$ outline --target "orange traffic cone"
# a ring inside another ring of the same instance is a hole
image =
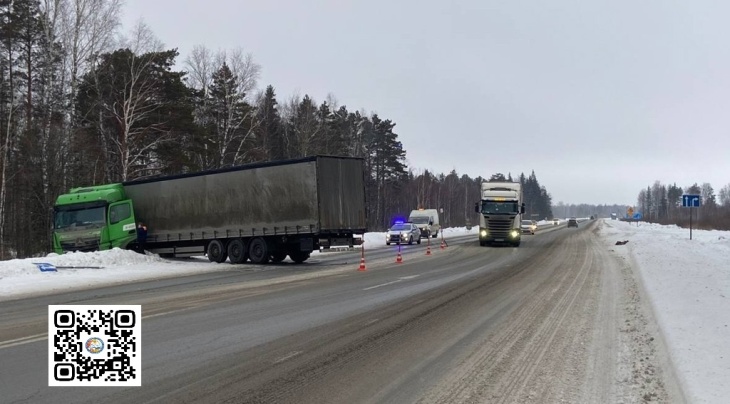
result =
[[[364,254],[364,250],[365,248],[363,244],[361,252],[361,259],[358,271],[366,271],[365,261]]]
[[[446,247],[446,245],[443,239],[441,241],[440,247],[441,249],[445,249]]]
[[[400,245],[398,251],[396,261],[396,263],[401,264],[403,261],[400,249]]]
[[[431,255],[430,242],[430,238],[429,236],[428,243],[426,253],[427,256],[430,256]]]

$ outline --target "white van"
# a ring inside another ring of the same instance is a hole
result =
[[[417,225],[421,231],[421,237],[426,238],[430,237],[436,238],[440,229],[438,210],[434,209],[418,209],[412,211],[409,216],[409,221]]]

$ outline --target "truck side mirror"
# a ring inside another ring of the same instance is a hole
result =
[[[474,204],[474,211],[477,213],[479,213],[479,204],[478,202]]]
[[[520,213],[523,214],[525,213],[525,205],[524,201],[521,205]]]

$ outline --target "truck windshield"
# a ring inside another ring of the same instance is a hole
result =
[[[491,201],[482,201],[481,214],[515,214],[519,212],[518,205],[516,201],[499,202]]]
[[[429,217],[425,216],[414,216],[410,218],[410,221],[415,224],[428,224],[429,222]]]
[[[80,228],[101,227],[105,226],[106,222],[106,206],[99,206],[87,208],[55,210],[54,227],[57,230],[71,230]]]

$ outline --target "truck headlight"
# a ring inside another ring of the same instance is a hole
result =
[[[482,229],[481,231],[480,229],[480,236],[482,237],[486,237],[487,235],[488,234],[486,229]]]
[[[513,238],[517,238],[519,235],[519,231],[515,230],[513,230],[511,231],[511,235]]]

